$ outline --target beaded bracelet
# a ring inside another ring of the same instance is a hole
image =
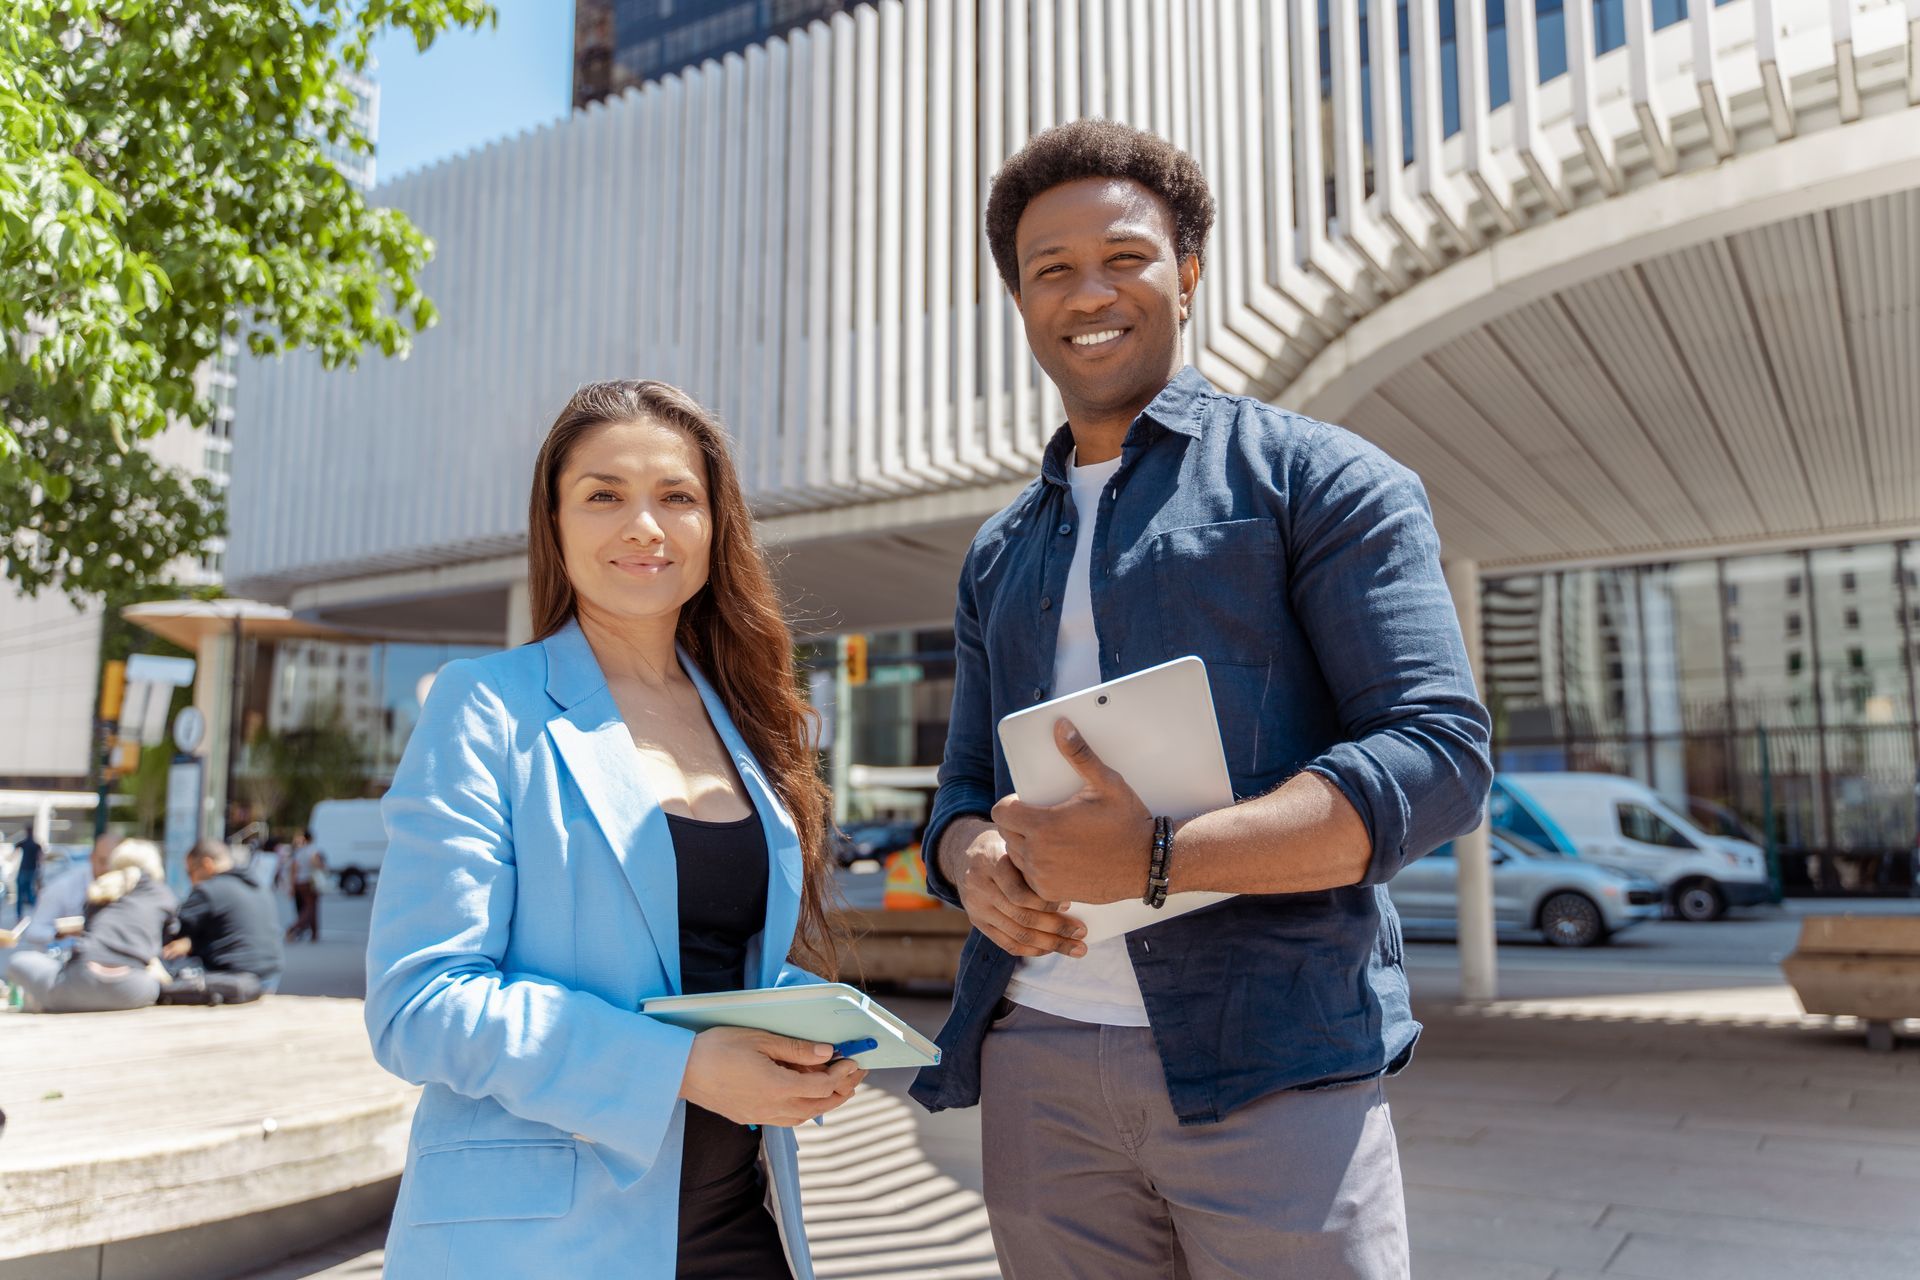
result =
[[[1148,906],[1157,909],[1164,905],[1168,894],[1170,864],[1173,840],[1171,819],[1158,816],[1155,820],[1155,827],[1150,864],[1148,886],[1142,901]]]

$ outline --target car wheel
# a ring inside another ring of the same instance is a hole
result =
[[[1540,928],[1549,944],[1561,947],[1587,947],[1597,945],[1608,937],[1605,922],[1597,905],[1582,893],[1562,892],[1549,897],[1542,905],[1540,913]]]
[[[350,896],[360,896],[366,891],[366,877],[358,870],[349,869],[341,873],[339,880],[339,885],[342,892]]]
[[[1691,922],[1705,922],[1716,921],[1725,915],[1727,904],[1724,893],[1712,881],[1697,880],[1683,883],[1675,892],[1674,907],[1680,919]]]

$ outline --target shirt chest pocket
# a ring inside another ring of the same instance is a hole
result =
[[[1163,645],[1167,658],[1196,654],[1211,664],[1265,666],[1273,658],[1280,621],[1281,546],[1277,528],[1271,519],[1254,518],[1173,529],[1155,535],[1152,541],[1152,564]]]

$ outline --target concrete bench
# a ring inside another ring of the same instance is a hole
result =
[[[1781,965],[1807,1013],[1857,1017],[1866,1023],[1869,1049],[1889,1051],[1895,1046],[1894,1022],[1920,1017],[1920,915],[1905,917],[1839,915],[1805,918],[1796,949]]]
[[[253,1004],[213,1008],[180,1006],[56,1016],[0,1012],[0,1097],[9,1115],[0,1155],[0,1280],[98,1280],[212,1280],[252,1271],[380,1219],[391,1208],[418,1089],[383,1072],[371,1058],[358,1000],[274,996]]]
[[[966,914],[943,906],[936,910],[847,910],[840,913],[851,939],[840,950],[841,973],[849,981],[860,981],[870,984],[898,984],[913,981],[937,982],[951,986],[957,973],[960,954],[970,929]]]

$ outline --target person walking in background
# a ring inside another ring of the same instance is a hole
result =
[[[986,235],[1035,357],[1062,395],[1068,418],[1044,453],[1040,477],[976,534],[958,584],[955,694],[940,784],[926,834],[929,888],[972,920],[938,1066],[920,1073],[912,1094],[931,1109],[981,1104],[986,1207],[1006,1280],[1294,1277],[1400,1280],[1409,1268],[1401,1175],[1381,1078],[1407,1064],[1417,1036],[1387,882],[1404,863],[1478,824],[1490,781],[1489,736],[1419,480],[1358,436],[1215,388],[1182,358],[1182,333],[1197,292],[1214,205],[1196,161],[1164,140],[1116,123],[1087,119],[1038,134],[994,179]],[[1237,804],[1179,823],[1154,815],[1063,719],[1054,740],[1085,784],[1075,798],[1045,809],[1017,798],[995,727],[1008,713],[1193,653],[1205,660]],[[1186,889],[1239,896],[1091,946],[1065,904],[1163,899]]]
[[[86,926],[74,948],[64,956],[32,951],[17,951],[8,962],[6,977],[23,991],[25,1007],[34,1012],[65,1013],[132,1009],[154,1004],[161,988],[151,968],[161,955],[164,934],[178,903],[165,883],[162,857],[157,846],[145,840],[124,840],[111,847],[104,866],[88,887],[85,906]]]
[[[530,505],[528,583],[534,642],[504,653],[447,664],[436,678],[382,808],[390,837],[370,926],[366,1018],[376,1060],[402,1078],[423,1084],[385,1258],[389,1274],[409,1280],[481,1280],[564,1273],[659,1280],[781,1280],[812,1275],[801,1213],[794,1125],[841,1105],[865,1074],[826,1046],[734,1027],[690,1033],[635,1012],[649,996],[803,984],[833,968],[826,797],[796,676],[792,640],[719,422],[684,392],[657,381],[621,381],[584,386],[559,414],[535,463]]]
[[[295,838],[286,858],[287,875],[296,918],[286,931],[285,940],[289,942],[297,941],[304,934],[310,942],[319,943],[319,902],[326,873],[324,855],[312,842],[311,832],[303,830]]]
[[[37,898],[40,866],[43,850],[29,826],[15,845],[19,858],[16,870],[16,921],[32,914]]]
[[[233,865],[231,853],[225,844],[204,839],[193,846],[186,858],[186,872],[194,887],[179,910],[162,958],[171,961],[194,957],[208,973],[246,972],[260,978],[263,991],[276,991],[284,961],[282,937],[274,901]]]

